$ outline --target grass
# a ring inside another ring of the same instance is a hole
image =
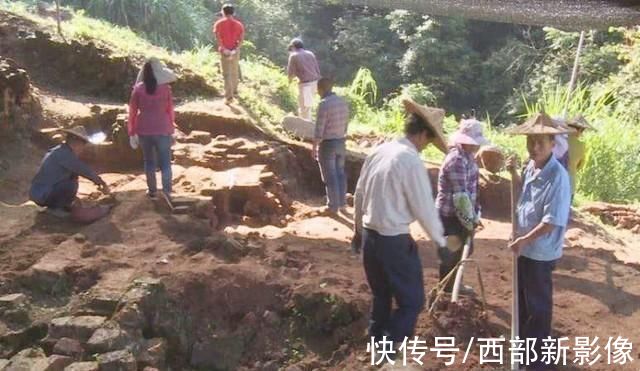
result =
[[[567,93],[567,87],[558,84],[556,87],[543,92],[535,103],[525,102],[527,108],[526,117],[542,109],[552,116],[561,116],[566,106],[569,119],[581,113],[597,130],[586,132],[581,139],[586,144],[587,150],[586,166],[577,176],[577,189],[580,201],[593,200],[626,203],[640,201],[640,152],[637,147],[640,140],[640,127],[625,114],[616,110],[616,102],[612,91],[602,91],[594,87],[579,85],[570,97]]]
[[[560,116],[567,106],[569,118],[581,112],[599,130],[585,134],[584,139],[589,149],[587,165],[578,179],[579,200],[596,200],[622,202],[640,202],[640,151],[636,150],[640,139],[640,128],[624,115],[614,111],[615,101],[613,92],[599,90],[590,86],[578,85],[572,95],[567,94],[566,87],[558,84],[555,88],[545,90],[535,102],[525,102],[526,110],[523,117],[542,110],[553,116]],[[80,11],[70,20],[62,23],[64,37],[68,40],[89,40],[106,45],[117,55],[143,58],[152,55],[169,62],[176,63],[204,77],[221,91],[222,83],[219,68],[219,55],[211,45],[201,45],[189,51],[177,53],[155,46],[128,28],[115,26],[107,22],[87,17]],[[240,100],[261,124],[272,129],[279,127],[283,117],[297,108],[297,89],[295,83],[290,83],[282,66],[277,66],[254,53],[254,49],[249,41],[245,47],[241,67],[243,79],[240,89]],[[404,116],[401,100],[403,96],[426,99],[426,103],[433,104],[433,98],[425,87],[405,87],[396,95],[380,99],[376,82],[368,70],[363,69],[358,72],[350,86],[336,87],[335,91],[349,101],[351,108],[350,134],[364,133],[389,137],[402,135]],[[485,135],[508,154],[515,154],[523,159],[527,157],[524,137],[505,135],[500,128],[493,127],[489,119],[485,126]],[[31,11],[28,3],[22,1],[0,0],[0,9],[12,12],[39,24],[52,34],[56,34],[56,24],[52,18],[43,18]],[[423,154],[424,159],[439,161],[445,156],[431,146]],[[450,134],[456,130],[457,122],[452,115],[445,119],[445,133]]]

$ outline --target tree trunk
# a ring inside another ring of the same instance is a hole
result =
[[[61,22],[60,7],[60,0],[55,0],[56,8],[56,12],[57,30],[59,35],[62,36]]]

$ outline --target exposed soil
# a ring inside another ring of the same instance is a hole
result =
[[[370,294],[359,257],[350,253],[351,217],[324,217],[317,209],[323,203],[321,178],[306,144],[287,141],[259,129],[240,106],[226,106],[214,97],[179,105],[177,123],[181,131],[174,149],[173,182],[182,213],[171,213],[161,201],[148,200],[140,153],[130,150],[122,137],[123,104],[84,94],[65,94],[65,88],[37,78],[43,72],[36,69],[32,77],[44,107],[45,123],[30,141],[3,144],[0,202],[0,370],[9,359],[12,368],[21,363],[28,369],[74,370],[196,370],[371,370],[366,334]],[[633,324],[640,322],[640,260],[637,237],[600,226],[578,212],[568,232],[565,254],[554,274],[554,334],[560,336],[625,337],[635,344],[640,340],[640,330]],[[512,226],[502,220],[508,207],[508,182],[485,173],[481,196],[489,211],[484,230],[477,235],[474,258],[481,269],[486,299],[464,297],[458,305],[440,301],[432,317],[425,311],[419,318],[416,335],[432,346],[436,336],[452,336],[463,352],[472,338],[509,336],[511,285],[511,253],[505,248]],[[79,123],[108,132],[108,142],[87,153],[86,159],[102,171],[116,198],[105,201],[88,181],[81,181],[80,196],[88,203],[110,202],[116,205],[107,217],[90,225],[79,225],[45,214],[27,200],[27,187],[47,147],[56,141],[54,129]],[[436,250],[418,226],[412,226],[420,250],[427,292],[437,283]],[[476,345],[463,365],[460,353],[452,369],[477,369],[481,354]],[[633,348],[633,363],[614,367],[600,361],[591,370],[636,370],[639,352]],[[355,182],[363,156],[353,154],[348,163],[351,188]],[[444,369],[444,360],[428,354],[421,369]],[[464,283],[480,288],[475,270],[469,268]],[[433,181],[438,168],[429,167]],[[0,13],[0,23],[12,20]],[[22,20],[22,27],[34,30]]]

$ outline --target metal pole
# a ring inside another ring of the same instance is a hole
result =
[[[574,62],[572,73],[568,88],[567,94],[567,98],[562,116],[565,120],[567,118],[568,108],[573,91],[575,87],[579,67],[579,63],[584,41],[585,35],[585,31],[581,31],[577,50],[576,55]]]
[[[518,255],[514,252],[512,255],[512,288],[511,309],[512,313],[511,320],[511,341],[515,340],[519,335],[519,307],[518,298],[519,294],[518,283]],[[515,239],[516,233],[516,225],[517,219],[516,210],[516,206],[518,190],[516,188],[517,185],[512,176],[511,185],[511,209],[512,231],[512,235]],[[515,371],[519,370],[519,363],[513,359],[511,355],[511,370]]]

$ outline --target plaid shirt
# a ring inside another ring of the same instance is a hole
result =
[[[454,193],[466,192],[474,206],[474,211],[478,212],[479,208],[477,201],[479,170],[473,155],[464,151],[461,147],[456,146],[450,149],[441,167],[438,182],[438,194],[436,200],[436,206],[441,216],[456,217],[456,211],[454,206],[453,197]]]
[[[349,110],[348,105],[345,100],[333,93],[329,93],[320,102],[317,112],[317,117],[314,138],[320,140],[343,139],[346,135],[349,118]]]

